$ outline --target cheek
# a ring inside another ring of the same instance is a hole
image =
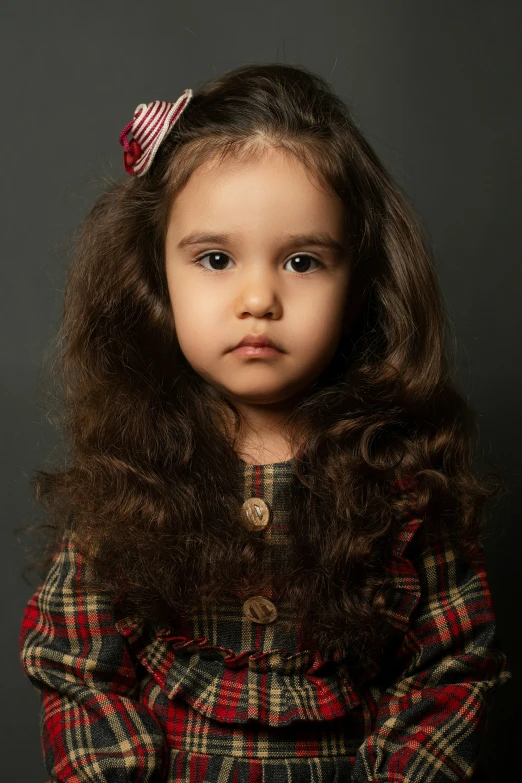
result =
[[[193,288],[183,285],[183,279],[169,282],[169,293],[174,320],[178,331],[185,331],[187,327],[192,321],[197,321],[200,315],[201,305],[199,298]]]
[[[333,290],[326,290],[322,296],[313,296],[306,300],[299,302],[296,308],[296,321],[299,321],[299,328],[295,329],[296,336],[301,335],[300,339],[301,343],[315,344],[318,348],[327,347],[336,340],[342,329],[343,321],[345,317],[346,296],[342,282]]]
[[[219,325],[212,303],[193,293],[188,295],[180,290],[171,299],[175,329],[180,346],[187,359],[196,359],[203,360],[206,354],[211,355],[218,341]]]

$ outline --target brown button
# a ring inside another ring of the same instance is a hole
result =
[[[252,529],[263,529],[268,525],[270,518],[270,510],[264,499],[257,497],[253,497],[246,500],[242,505],[242,518],[246,525]]]
[[[243,605],[243,612],[246,618],[253,622],[265,624],[272,622],[277,618],[277,610],[274,604],[268,599],[263,596],[254,596],[246,600]]]

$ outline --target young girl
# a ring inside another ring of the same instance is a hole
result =
[[[475,780],[493,694],[513,675],[498,645],[484,552],[484,503],[497,492],[472,474],[474,415],[452,381],[446,341],[448,331],[429,249],[414,212],[326,81],[303,68],[269,64],[241,67],[180,96],[177,101],[140,104],[121,135],[127,180],[108,183],[77,234],[58,342],[71,458],[58,470],[36,471],[35,491],[47,510],[49,571],[26,608],[20,640],[23,668],[42,695],[42,745],[51,781],[222,783],[421,783]]]

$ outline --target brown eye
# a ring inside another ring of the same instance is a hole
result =
[[[291,263],[294,265],[294,269],[292,271],[305,273],[309,271],[310,265],[310,261],[314,262],[319,265],[321,265],[319,261],[313,257],[307,254],[300,254],[293,257],[286,263]]]
[[[214,252],[208,253],[203,256],[199,257],[196,261],[196,263],[201,263],[204,259],[208,258],[211,265],[210,269],[205,265],[203,263],[203,267],[209,271],[222,271],[226,267],[227,261],[231,259],[229,256],[221,252]]]

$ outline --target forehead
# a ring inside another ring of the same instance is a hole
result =
[[[209,158],[196,169],[175,199],[171,210],[169,231],[179,234],[198,229],[237,231],[251,231],[256,225],[277,233],[298,233],[306,230],[342,232],[344,221],[344,205],[337,195],[326,190],[315,175],[294,156],[277,148],[269,148],[261,154]]]

